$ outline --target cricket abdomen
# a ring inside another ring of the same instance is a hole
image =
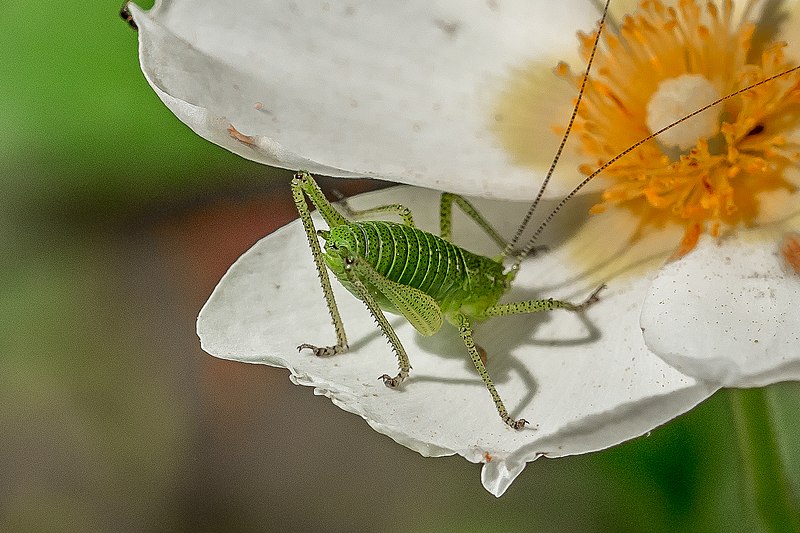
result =
[[[494,304],[507,289],[508,281],[501,264],[489,258],[472,253],[430,233],[403,224],[381,221],[364,221],[350,223],[332,228],[326,236],[326,261],[334,274],[349,288],[341,268],[340,251],[344,249],[363,258],[387,279],[420,290],[433,298],[439,305],[444,315],[461,310],[473,315],[484,308]]]

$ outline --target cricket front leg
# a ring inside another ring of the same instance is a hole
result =
[[[481,318],[525,314],[558,309],[564,309],[576,312],[582,312],[590,306],[599,301],[599,293],[607,286],[604,284],[595,289],[589,297],[582,302],[577,304],[562,300],[548,299],[530,300],[497,305],[489,307],[481,313]]]
[[[336,304],[327,269],[323,258],[316,231],[304,195],[304,187],[315,206],[321,201],[325,201],[324,196],[320,199],[314,194],[316,188],[312,178],[306,174],[298,174],[293,179],[291,183],[292,194],[302,222],[312,254],[326,303],[334,326],[337,344],[330,346],[320,346],[304,343],[298,346],[298,350],[309,349],[317,356],[331,356],[346,351],[348,347],[344,326]]]
[[[584,301],[579,304],[572,304],[571,303],[572,307],[566,307],[570,310],[577,312],[581,312],[583,311],[595,303],[599,301],[600,297],[599,296],[600,292],[607,288],[607,284],[602,284],[593,291]]]

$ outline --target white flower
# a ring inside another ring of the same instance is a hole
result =
[[[410,356],[413,371],[401,390],[389,390],[376,378],[396,368],[394,357],[361,303],[333,282],[352,350],[325,360],[296,350],[300,343],[332,344],[334,336],[302,228],[295,222],[259,242],[230,268],[197,319],[203,349],[219,357],[288,368],[295,383],[312,386],[344,409],[361,415],[372,427],[424,455],[458,455],[484,464],[483,485],[500,496],[530,460],[595,451],[635,437],[693,407],[722,386],[750,386],[799,377],[800,353],[796,348],[800,278],[778,251],[777,238],[763,238],[799,227],[795,192],[782,190],[783,208],[772,213],[772,233],[753,232],[721,241],[698,236],[696,249],[658,271],[685,229],[665,221],[658,232],[643,232],[637,212],[613,205],[586,222],[586,210],[598,197],[575,198],[541,239],[551,250],[525,262],[506,301],[545,297],[579,301],[602,281],[610,282],[600,301],[581,316],[564,311],[489,320],[476,328],[476,339],[488,352],[488,369],[513,416],[524,416],[532,426],[516,432],[502,424],[454,329],[446,327],[433,338],[420,338],[403,319],[390,319]],[[548,127],[565,120],[571,93],[563,81],[540,74],[573,49],[574,30],[591,27],[598,13],[583,2],[537,3],[521,0],[478,2],[235,2],[163,0],[148,12],[129,6],[140,31],[142,68],[149,82],[172,111],[200,135],[243,156],[272,165],[340,176],[367,175],[471,195],[516,200],[533,197],[538,186],[532,169],[547,164],[555,140]],[[360,208],[399,202],[412,208],[418,226],[433,231],[437,226],[438,202],[433,192],[402,187],[360,197],[352,203]],[[478,205],[504,235],[512,234],[526,206],[486,200]],[[495,251],[469,221],[456,219],[454,241],[474,251],[494,255]],[[580,181],[570,171],[554,191]],[[586,140],[588,118],[578,129]],[[587,150],[600,161],[604,154]]]
[[[529,419],[531,427],[516,431],[503,424],[455,329],[448,326],[431,338],[420,337],[404,319],[388,315],[411,360],[412,374],[399,391],[387,389],[377,377],[397,371],[394,356],[361,302],[334,282],[337,302],[343,317],[351,350],[327,359],[296,351],[300,343],[331,344],[335,338],[302,228],[298,220],[260,241],[233,265],[198,316],[198,329],[204,350],[219,357],[288,368],[295,383],[316,387],[314,393],[327,395],[340,407],[363,416],[372,427],[426,456],[459,454],[472,462],[484,462],[483,486],[500,496],[528,462],[542,455],[556,457],[596,451],[642,434],[696,405],[716,390],[717,386],[683,376],[646,349],[639,330],[639,312],[649,284],[645,277],[620,275],[583,317],[564,311],[490,319],[476,327],[476,341],[488,351],[488,369],[513,416]],[[554,248],[524,264],[507,301],[554,296],[579,301],[595,287],[594,263],[577,262],[568,246],[559,247],[559,235],[543,240]],[[359,209],[398,201],[414,209],[415,222],[428,231],[437,227],[438,203],[436,196],[420,188],[395,188],[354,198],[353,205]],[[478,206],[507,235],[524,213],[526,205],[484,201]],[[459,219],[456,224],[455,242],[469,242],[472,250],[494,254],[492,246],[469,222]],[[582,228],[586,239],[600,237],[605,229],[597,222]],[[624,267],[640,272],[642,265],[633,260]],[[565,214],[574,216],[585,209],[584,204]]]

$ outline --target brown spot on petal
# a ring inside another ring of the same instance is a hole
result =
[[[483,455],[483,458],[485,463],[489,463],[493,460],[493,456],[487,451],[485,451]]]
[[[232,138],[248,146],[254,147],[257,144],[252,136],[245,135],[240,132],[231,124],[229,126],[227,131]]]
[[[450,22],[440,19],[434,20],[434,24],[448,36],[448,37],[453,38],[458,32],[460,28],[460,23],[451,21]]]
[[[800,275],[800,233],[794,232],[788,232],[784,237],[780,250],[782,256],[787,266],[792,269],[795,274]]]

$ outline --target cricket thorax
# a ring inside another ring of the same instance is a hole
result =
[[[362,257],[383,276],[391,281],[421,290],[436,300],[444,314],[462,309],[472,315],[495,303],[508,288],[508,281],[501,264],[489,258],[472,253],[430,233],[406,225],[381,221],[366,221],[346,224],[321,233],[325,241],[325,260],[328,266],[345,287],[349,288],[344,269],[344,260],[348,255]]]

